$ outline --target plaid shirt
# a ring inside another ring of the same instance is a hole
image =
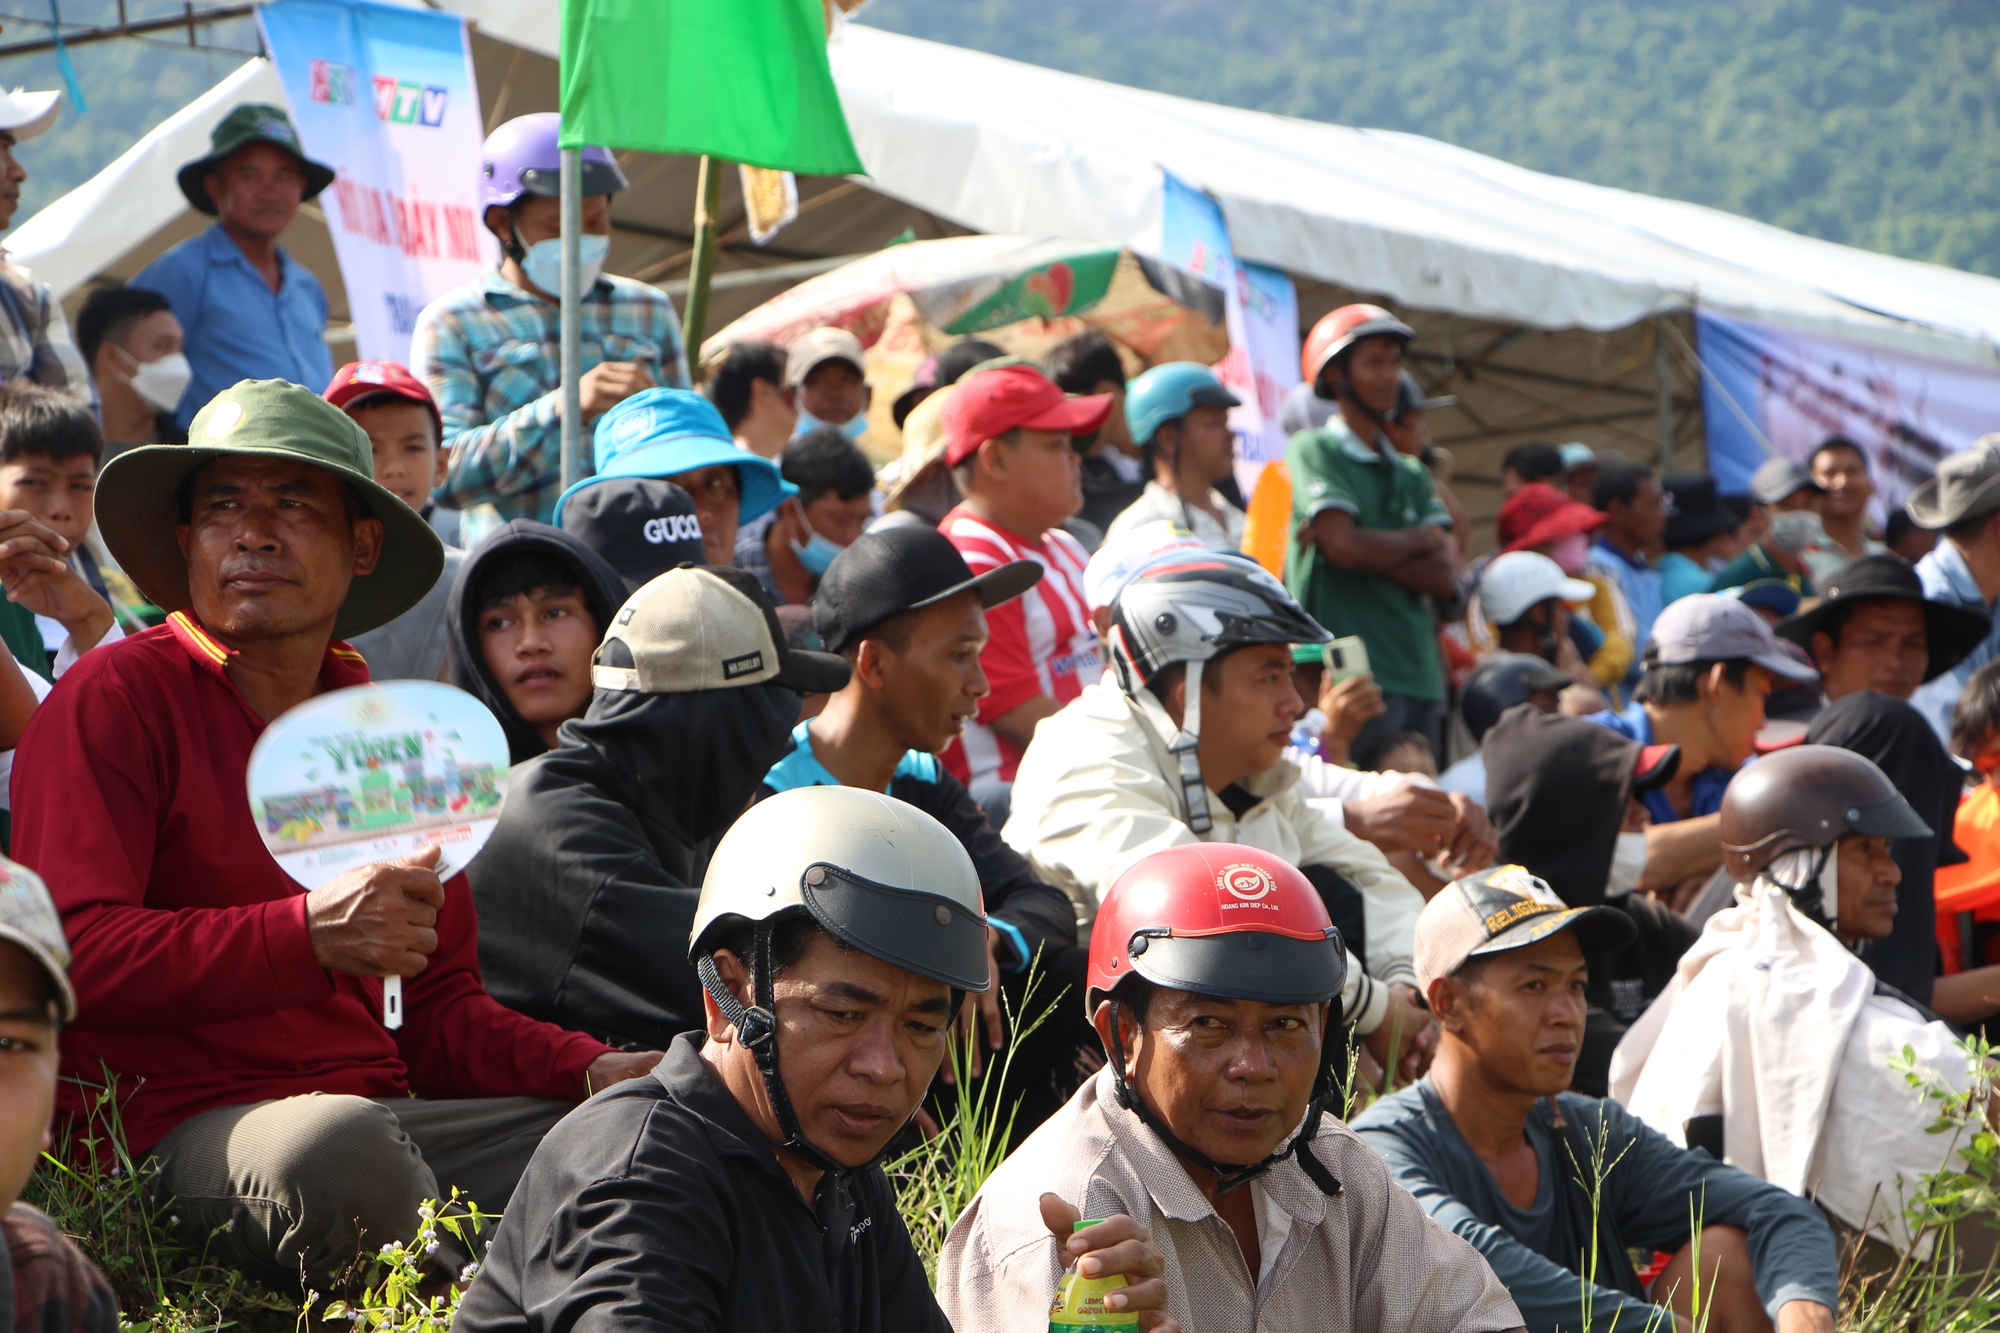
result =
[[[84,403],[95,405],[95,392],[83,359],[75,345],[64,313],[47,284],[37,281],[28,270],[6,259],[0,250],[0,381],[28,380],[64,392]]]
[[[447,478],[433,493],[438,504],[464,511],[462,539],[468,551],[504,522],[520,518],[555,522],[555,503],[561,492],[560,355],[558,306],[525,292],[494,271],[430,304],[419,317],[413,340],[411,370],[428,384],[442,417],[444,444],[449,451]],[[608,275],[600,278],[584,299],[580,363],[585,371],[606,360],[645,362],[661,385],[691,388],[682,334],[670,303],[655,287]],[[590,469],[592,427],[586,423],[581,439],[586,471]]]

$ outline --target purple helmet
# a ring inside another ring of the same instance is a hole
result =
[[[549,112],[524,115],[502,124],[488,136],[483,147],[483,207],[511,205],[525,194],[558,198],[560,191],[560,113]],[[582,191],[585,196],[616,193],[630,184],[607,149],[589,145],[582,150]]]

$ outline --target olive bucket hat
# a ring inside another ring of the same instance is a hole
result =
[[[199,467],[225,456],[260,456],[306,463],[329,470],[354,489],[368,513],[384,525],[383,546],[374,571],[354,578],[333,629],[335,639],[348,639],[389,622],[416,604],[435,583],[445,566],[442,542],[422,517],[372,478],[372,450],[365,432],[345,413],[303,387],[283,380],[244,380],[215,397],[192,419],[187,445],[149,445],[124,452],[107,464],[99,480],[96,509],[106,543],[124,571],[153,603],[170,612],[189,608],[188,569],[175,533],[182,521],[183,489]]]
[[[312,199],[333,182],[336,173],[332,168],[308,158],[286,110],[271,104],[246,103],[233,108],[213,129],[209,154],[184,165],[177,174],[178,186],[193,208],[206,215],[215,216],[218,210],[203,181],[209,171],[216,170],[228,155],[246,145],[258,142],[269,143],[297,157],[307,180],[301,201]]]

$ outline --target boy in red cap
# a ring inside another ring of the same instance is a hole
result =
[[[1029,594],[988,614],[989,639],[980,659],[992,690],[943,758],[948,769],[966,785],[996,828],[1006,821],[1006,800],[1018,763],[1040,720],[1053,714],[1099,675],[1103,665],[1082,584],[1088,553],[1060,525],[1082,508],[1081,461],[1071,436],[1098,431],[1113,410],[1112,394],[1073,398],[1030,365],[1007,365],[970,376],[956,385],[943,413],[947,463],[964,498],[939,525],[976,575],[1021,559],[1042,564],[1046,575]]]
[[[465,554],[458,546],[460,511],[438,508],[431,497],[432,489],[444,481],[449,453],[441,448],[441,416],[428,387],[402,364],[390,361],[360,361],[341,366],[323,395],[362,427],[371,442],[373,478],[424,518],[445,544],[445,569],[423,599],[403,615],[351,641],[368,663],[372,679],[440,679],[445,662],[448,621],[445,604]]]
[[[1496,532],[1504,552],[1533,551],[1552,557],[1567,576],[1591,583],[1596,591],[1587,607],[1588,617],[1602,641],[1586,655],[1588,667],[1597,684],[1611,697],[1630,672],[1638,646],[1634,617],[1613,576],[1589,565],[1590,537],[1608,521],[1605,514],[1570,498],[1567,493],[1544,483],[1531,483],[1520,488],[1504,502],[1496,521]]]

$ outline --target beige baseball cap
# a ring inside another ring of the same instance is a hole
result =
[[[830,360],[844,361],[865,377],[867,372],[862,344],[854,334],[844,329],[828,326],[813,329],[790,345],[785,370],[785,388],[792,388],[802,383],[814,368]]]
[[[77,1012],[77,997],[66,971],[72,957],[58,912],[42,879],[27,867],[0,855],[0,939],[26,951],[46,972],[58,997],[61,1021],[67,1023],[74,1020]]]
[[[832,693],[846,686],[851,674],[847,661],[835,655],[789,648],[773,604],[753,575],[740,569],[686,564],[653,578],[631,595],[615,615],[593,659],[592,680],[597,689],[657,694],[680,693],[774,683],[805,693]]]
[[[1518,864],[1491,868],[1453,882],[1432,898],[1422,911],[1415,926],[1414,961],[1420,992],[1427,995],[1432,980],[1453,975],[1471,958],[1509,951],[1536,943],[1572,928],[1586,956],[1624,947],[1636,938],[1636,928],[1625,912],[1604,905],[1570,908],[1547,883]]]

